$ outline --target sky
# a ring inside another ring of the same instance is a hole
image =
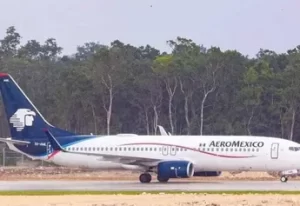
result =
[[[82,45],[87,42],[97,42],[108,45],[116,39],[135,46],[144,46],[148,44],[162,51],[171,51],[165,41],[174,39],[178,36],[190,39],[206,47],[217,46],[223,50],[235,49],[246,55],[255,56],[260,48],[273,50],[278,53],[282,53],[300,44],[300,29],[299,25],[300,11],[300,0],[167,0],[37,0],[0,0],[0,39],[4,38],[7,27],[14,26],[22,37],[22,45],[33,38],[42,43],[48,38],[55,38],[59,46],[63,47],[63,54],[69,55],[75,53],[77,46]]]

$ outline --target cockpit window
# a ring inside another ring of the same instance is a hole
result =
[[[300,151],[300,147],[289,147],[289,150],[292,151]]]

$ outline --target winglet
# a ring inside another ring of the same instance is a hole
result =
[[[161,135],[166,136],[168,136],[168,134],[165,130],[161,125],[157,125],[159,128]]]
[[[51,133],[48,129],[43,129],[47,136],[51,145],[54,150],[59,151],[65,152],[67,151],[63,148],[62,147],[59,143]]]

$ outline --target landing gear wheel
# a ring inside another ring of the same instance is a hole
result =
[[[157,176],[157,180],[160,182],[168,182],[169,178],[165,178],[163,177]]]
[[[143,183],[147,183],[151,182],[152,177],[151,174],[148,173],[144,173],[140,175],[139,178],[140,182]]]
[[[280,181],[283,182],[287,182],[288,181],[288,177],[284,176],[281,176]]]

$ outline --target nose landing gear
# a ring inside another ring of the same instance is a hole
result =
[[[288,177],[286,176],[281,176],[280,179],[281,182],[287,182],[288,181]]]

